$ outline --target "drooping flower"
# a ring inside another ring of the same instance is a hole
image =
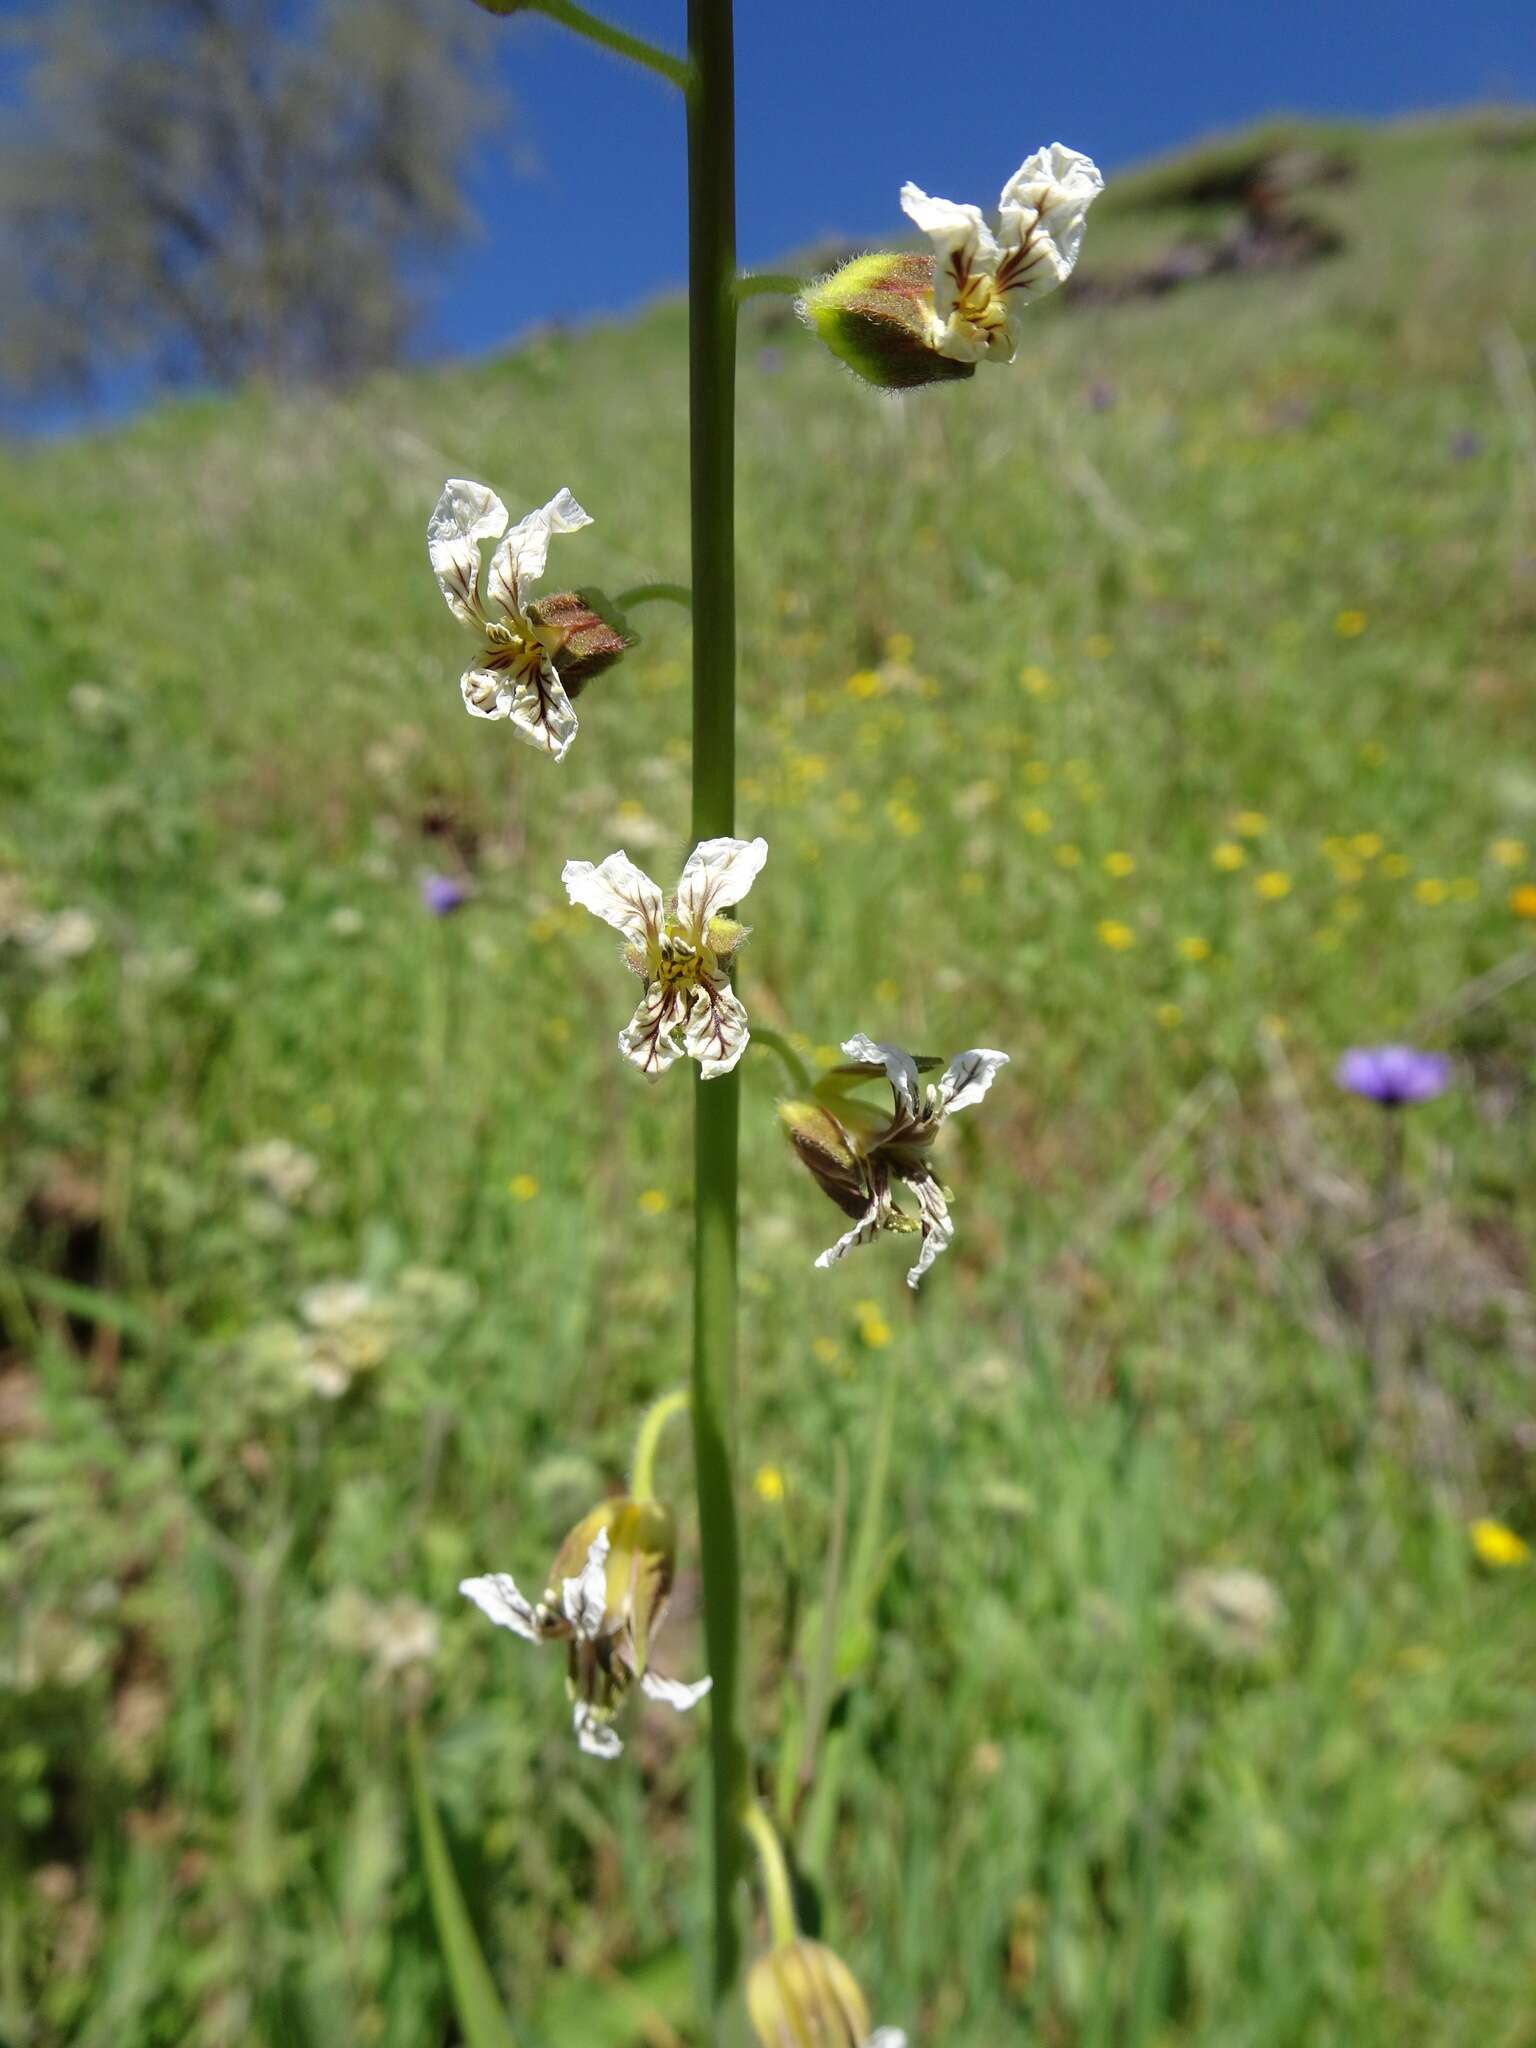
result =
[[[1336,1081],[1345,1089],[1390,1109],[1426,1101],[1443,1093],[1451,1081],[1451,1063],[1445,1055],[1398,1045],[1352,1048],[1343,1055],[1336,1070]]]
[[[711,1690],[709,1677],[691,1685],[662,1676],[649,1663],[650,1644],[664,1617],[675,1571],[675,1529],[670,1511],[657,1501],[621,1498],[602,1503],[570,1532],[556,1555],[542,1599],[530,1604],[509,1575],[499,1573],[463,1580],[458,1589],[492,1621],[537,1644],[563,1640],[568,1646],[567,1689],[573,1704],[573,1728],[582,1750],[605,1760],[620,1755],[623,1744],[612,1722],[623,1699],[635,1681],[646,1696],[686,1712]]]
[[[859,1034],[842,1044],[851,1064],[833,1068],[813,1090],[814,1100],[781,1103],[780,1116],[801,1160],[833,1201],[854,1220],[853,1227],[814,1261],[818,1268],[828,1267],[884,1231],[921,1234],[921,1249],[906,1281],[913,1290],[954,1235],[945,1191],[929,1164],[933,1144],[948,1115],[981,1101],[1009,1055],[979,1047],[954,1056],[937,1084],[922,1084],[919,1072],[939,1064]],[[883,1072],[894,1096],[892,1112],[876,1111],[851,1092],[866,1080]],[[892,1182],[903,1184],[915,1201],[916,1216],[896,1206]]]
[[[868,2005],[858,1984],[842,1959],[827,1945],[801,1937],[781,1944],[757,1959],[747,1976],[746,1995],[749,2015],[762,2048],[906,2048],[906,2034],[897,2028],[881,2027],[872,2031]]]
[[[573,532],[593,522],[566,488],[507,532],[509,514],[499,498],[485,485],[465,479],[448,480],[428,524],[429,559],[450,611],[480,639],[479,651],[461,678],[462,697],[471,715],[491,720],[509,719],[521,738],[560,761],[579,730],[571,700],[581,685],[631,644],[573,592],[533,602],[528,589],[544,573],[551,536]],[[481,584],[481,543],[500,540]]]
[[[1001,191],[997,234],[991,233],[978,207],[931,197],[910,181],[901,189],[902,208],[933,245],[936,261],[930,343],[941,355],[969,363],[988,357],[1011,362],[1019,345],[1018,316],[1025,305],[1060,286],[1075,267],[1085,231],[1087,209],[1103,187],[1102,175],[1089,157],[1055,142],[1029,156]]]
[[[584,861],[567,861],[561,875],[570,899],[619,930],[627,940],[625,962],[646,984],[645,996],[618,1040],[620,1053],[650,1079],[660,1076],[684,1053],[699,1061],[705,1079],[729,1073],[741,1058],[749,1038],[746,1012],[729,983],[729,963],[749,930],[722,913],[744,900],[767,857],[767,843],[760,837],[750,842],[722,837],[699,843],[686,861],[675,897],[666,900],[657,885],[620,850],[597,865]]]

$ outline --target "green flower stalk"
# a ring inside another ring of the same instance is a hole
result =
[[[696,843],[733,835],[735,822],[735,693],[736,671],[734,485],[736,330],[734,55],[732,0],[688,0],[688,93],[690,481],[693,612],[692,826]],[[741,1555],[737,1481],[737,1293],[739,1072],[695,1081],[694,1333],[691,1392],[707,1657],[715,1688],[711,1719],[713,1953],[712,1991],[717,2017],[722,2017],[736,1995],[742,1964],[739,1889],[744,1866],[743,1817],[750,1797],[743,1706]]]

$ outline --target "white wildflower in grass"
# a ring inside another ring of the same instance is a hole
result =
[[[781,1103],[780,1116],[800,1158],[826,1193],[855,1223],[814,1262],[827,1268],[883,1231],[921,1234],[920,1253],[906,1280],[913,1290],[954,1235],[945,1191],[931,1168],[930,1152],[948,1116],[982,1100],[1009,1055],[976,1047],[952,1058],[937,1084],[922,1084],[920,1073],[939,1064],[859,1034],[841,1046],[851,1064],[832,1069],[814,1089],[814,1101]],[[872,1108],[854,1093],[863,1081],[883,1073],[890,1086],[894,1103],[890,1113]],[[903,1185],[913,1200],[915,1215],[896,1206],[892,1183]]]
[[[1264,1655],[1285,1620],[1285,1606],[1276,1586],[1262,1574],[1240,1567],[1205,1567],[1187,1571],[1178,1582],[1174,1602],[1182,1622],[1218,1656],[1233,1661],[1251,1661]]]
[[[562,876],[570,899],[619,930],[627,940],[625,963],[646,983],[645,996],[618,1040],[620,1054],[650,1079],[664,1073],[683,1053],[699,1061],[705,1079],[729,1073],[739,1061],[749,1039],[747,1014],[729,984],[729,963],[749,930],[722,913],[744,900],[767,857],[766,841],[719,838],[701,842],[686,861],[675,897],[667,901],[659,887],[620,850],[597,866],[585,861],[566,862]]]
[[[1089,157],[1055,142],[1030,156],[1002,189],[996,235],[989,229],[979,208],[930,197],[911,181],[902,188],[901,207],[932,243],[936,261],[930,343],[941,355],[969,363],[988,357],[1011,362],[1018,347],[1017,317],[1025,305],[1061,285],[1075,266],[1084,235],[1087,209],[1103,187],[1103,177]]]
[[[460,680],[463,699],[472,716],[493,720],[508,719],[521,738],[559,762],[579,730],[571,699],[575,688],[630,644],[571,592],[535,604],[529,589],[544,574],[551,536],[574,532],[593,522],[566,488],[507,532],[508,510],[487,486],[466,479],[449,479],[428,524],[429,557],[443,595],[454,616],[477,636],[479,649]],[[481,547],[486,540],[499,541],[482,580]]]
[[[98,926],[89,913],[79,908],[67,908],[54,914],[37,916],[26,924],[21,934],[24,943],[38,961],[47,966],[66,964],[82,957],[94,947],[98,938]]]
[[[236,1154],[234,1164],[238,1174],[255,1185],[283,1207],[292,1208],[303,1203],[314,1189],[319,1178],[319,1163],[311,1154],[287,1139],[274,1138],[249,1145]]]
[[[557,1553],[543,1598],[530,1603],[508,1574],[499,1573],[463,1580],[458,1589],[492,1621],[534,1643],[565,1642],[568,1659],[567,1683],[577,1741],[584,1752],[607,1760],[620,1755],[623,1745],[612,1721],[633,1683],[648,1697],[685,1713],[710,1691],[710,1678],[691,1685],[664,1677],[649,1665],[650,1644],[664,1617],[674,1575],[675,1535],[671,1512],[654,1500],[619,1499],[603,1503],[572,1530]]]
[[[841,1958],[825,1944],[801,1937],[783,1943],[757,1959],[748,1974],[746,1992],[749,2016],[761,2048],[906,2048],[906,2036],[899,2028],[872,2028],[864,1993]]]

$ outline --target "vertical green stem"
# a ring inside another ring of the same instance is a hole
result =
[[[736,348],[733,33],[732,0],[688,0],[688,104],[690,447],[693,611],[693,833],[695,840],[733,834],[735,786],[734,397]],[[736,1482],[736,1394],[738,1074],[695,1083],[695,1329],[691,1389],[711,1701],[714,1944],[713,1993],[717,2014],[729,2002],[741,1972],[740,1882],[744,1863],[743,1821],[749,1795],[742,1695],[740,1539]]]

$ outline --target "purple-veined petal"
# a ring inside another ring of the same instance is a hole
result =
[[[620,849],[595,866],[589,861],[567,861],[561,875],[571,903],[588,909],[638,945],[653,944],[660,934],[664,905],[661,889]]]
[[[427,524],[429,559],[449,609],[467,626],[482,624],[484,615],[479,592],[481,542],[503,535],[509,518],[505,507],[490,487],[465,479],[449,479]]]
[[[685,862],[677,894],[678,921],[695,945],[703,945],[710,917],[745,900],[769,853],[766,841],[760,837],[750,841],[724,837],[700,842]]]
[[[980,1102],[988,1091],[998,1071],[1009,1062],[1009,1055],[992,1049],[973,1048],[954,1057],[940,1080],[939,1089],[941,1106],[947,1114]]]

